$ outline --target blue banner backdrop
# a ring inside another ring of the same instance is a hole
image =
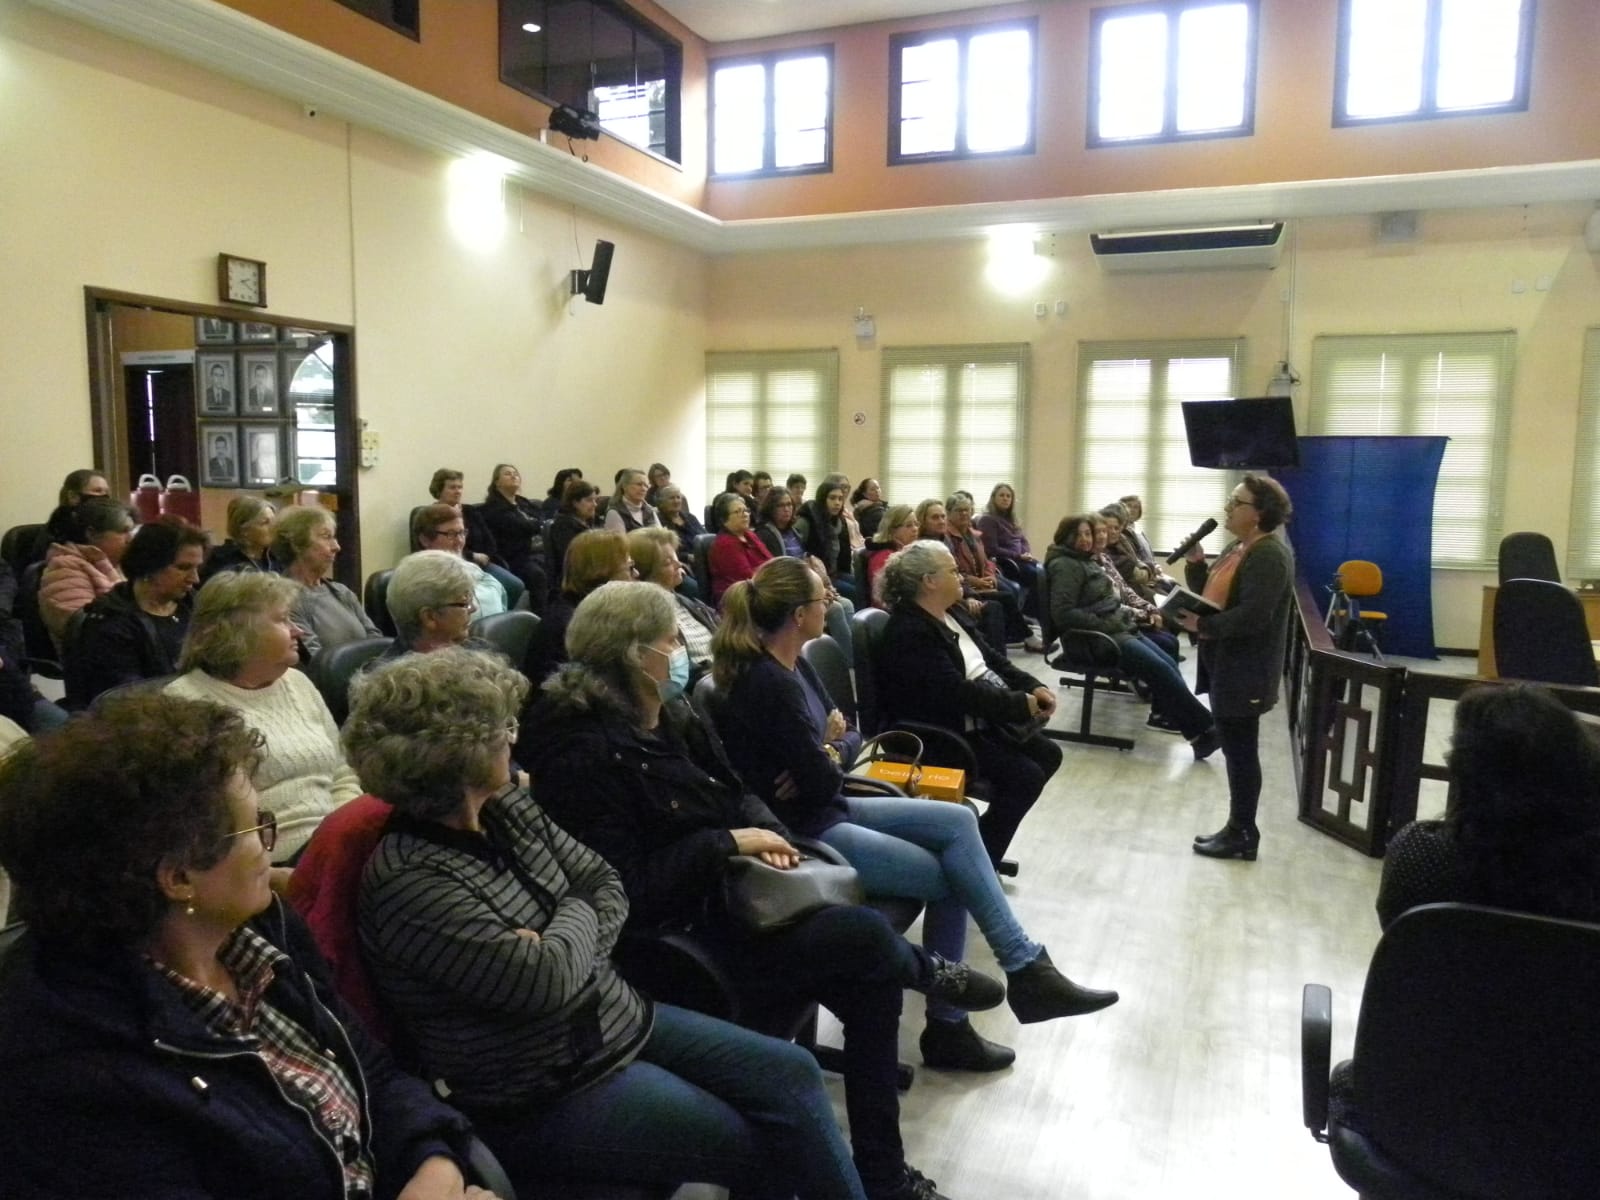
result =
[[[1323,436],[1299,438],[1300,466],[1275,472],[1293,500],[1294,512],[1289,528],[1299,569],[1311,585],[1325,614],[1336,567],[1348,559],[1365,559],[1376,563],[1383,572],[1383,595],[1369,606],[1388,615],[1380,638],[1386,653],[1430,659],[1437,657],[1433,631],[1431,585],[1431,539],[1435,487],[1447,437]]]

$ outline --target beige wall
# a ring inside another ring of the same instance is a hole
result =
[[[1247,390],[1264,389],[1292,323],[1291,360],[1304,377],[1296,404],[1304,426],[1311,389],[1311,341],[1317,334],[1514,329],[1519,338],[1504,527],[1547,530],[1564,554],[1576,425],[1576,401],[1583,329],[1600,321],[1600,270],[1582,242],[1585,207],[1552,206],[1424,214],[1417,242],[1380,247],[1370,217],[1298,222],[1292,248],[1277,270],[1107,276],[1092,262],[1083,235],[1061,235],[1054,257],[1038,259],[1034,284],[1003,293],[988,281],[989,247],[978,241],[744,256],[716,261],[711,270],[710,344],[715,350],[837,346],[841,356],[841,466],[856,479],[881,468],[880,349],[887,346],[967,342],[1030,342],[1034,358],[1027,509],[1034,538],[1047,537],[1056,518],[1078,502],[1074,469],[1076,355],[1079,341],[1120,338],[1245,336]],[[1435,572],[1436,635],[1440,645],[1468,648],[1477,644],[1480,572]],[[876,316],[878,335],[874,343],[857,344],[849,320],[860,305]],[[856,409],[869,415],[862,428],[849,423]],[[1034,317],[1037,300],[1050,304],[1050,316]],[[1053,314],[1057,299],[1069,304],[1065,318]]]
[[[577,463],[597,477],[626,462],[662,457],[695,477],[703,459],[704,262],[700,256],[508,189],[502,202],[468,215],[468,237],[451,220],[460,190],[447,160],[335,122],[306,120],[293,105],[43,13],[18,0],[0,0],[0,213],[0,358],[10,369],[0,400],[7,451],[0,526],[44,519],[64,473],[88,462],[92,449],[82,289],[88,285],[194,303],[215,303],[215,255],[224,250],[268,261],[271,318],[356,326],[359,412],[382,437],[381,464],[361,475],[366,568],[388,564],[404,547],[403,522],[435,467],[449,462],[481,487],[496,460],[515,460],[540,494],[556,467]],[[607,303],[568,306],[558,295],[570,267],[588,260],[598,235],[619,243]]]

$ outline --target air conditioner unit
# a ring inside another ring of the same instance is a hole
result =
[[[1281,249],[1284,222],[1253,222],[1188,228],[1112,231],[1090,235],[1091,249],[1102,268],[1108,272],[1144,272],[1229,269],[1270,269],[1276,266]]]

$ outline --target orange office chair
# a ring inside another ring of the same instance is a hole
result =
[[[1328,614],[1328,625],[1338,647],[1344,650],[1362,650],[1382,659],[1376,632],[1387,618],[1387,613],[1361,607],[1361,600],[1374,598],[1381,594],[1383,583],[1382,570],[1369,560],[1348,560],[1340,564],[1336,572]]]

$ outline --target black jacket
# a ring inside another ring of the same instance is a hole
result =
[[[157,618],[143,611],[134,598],[131,582],[122,582],[87,606],[79,634],[64,658],[67,708],[82,709],[102,692],[124,684],[178,673],[178,659],[156,629]],[[178,622],[186,631],[193,605],[192,594],[179,603],[176,616]]]
[[[210,552],[201,569],[200,576],[202,583],[219,573],[229,571],[264,571],[281,574],[281,568],[269,551],[265,552],[261,561],[251,559],[240,545],[228,539]]]
[[[515,498],[515,503],[507,500],[498,492],[491,492],[483,504],[476,507],[492,536],[499,553],[511,571],[520,573],[523,566],[533,554],[533,542],[541,530],[541,511],[537,505],[520,495]]]
[[[23,936],[0,969],[0,1122],[8,1146],[0,1170],[2,1200],[123,1200],[158,1196],[166,1200],[280,1200],[333,1200],[344,1196],[342,1169],[333,1147],[314,1132],[304,1111],[289,1103],[259,1057],[217,1041],[179,995],[136,951],[111,944],[90,955]],[[250,926],[289,955],[295,967],[278,972],[265,998],[312,1033],[354,1080],[364,1108],[363,1132],[375,1164],[378,1197],[393,1197],[425,1158],[440,1154],[457,1159],[468,1130],[466,1119],[434,1098],[426,1085],[401,1073],[338,1000],[306,928],[276,900]]]
[[[842,517],[830,518],[823,507],[813,500],[807,502],[795,516],[795,531],[800,537],[806,554],[816,556],[835,578],[849,578],[852,572],[850,539],[848,529]]]
[[[680,927],[698,923],[714,913],[728,859],[737,851],[730,829],[761,826],[788,836],[782,824],[759,799],[747,793],[716,740],[682,701],[666,706],[655,737],[638,730],[633,716],[602,683],[582,668],[570,667],[549,684],[524,725],[518,749],[534,778],[534,793],[547,815],[607,860],[620,874],[630,903],[629,925],[640,928]]]
[[[1262,537],[1246,551],[1232,578],[1224,611],[1199,618],[1199,659],[1196,693],[1210,693],[1212,713],[1221,718],[1245,718],[1269,711],[1276,705],[1293,601],[1293,556],[1286,543],[1275,536]],[[1206,563],[1186,564],[1187,585],[1196,592],[1202,591],[1210,568]]]
[[[969,716],[1004,725],[1029,721],[1027,695],[1044,684],[991,649],[959,607],[950,614],[980,648],[987,666],[1003,680],[1005,687],[981,680],[967,680],[958,635],[917,605],[907,605],[892,611],[874,665],[886,721],[919,720],[961,732]]]

